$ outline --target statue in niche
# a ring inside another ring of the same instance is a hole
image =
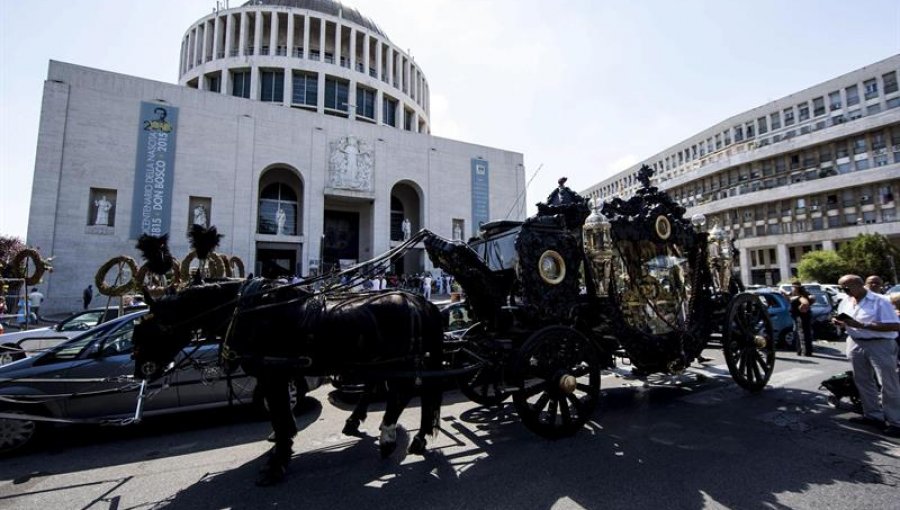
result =
[[[280,206],[276,213],[276,217],[277,233],[279,235],[286,235],[285,229],[286,217],[286,213]]]
[[[94,201],[96,209],[95,221],[95,225],[109,226],[109,212],[113,205],[106,197],[105,195],[101,195],[99,199]]]
[[[404,241],[409,240],[411,236],[411,224],[408,218],[404,218],[404,219],[401,225],[402,235]]]
[[[462,240],[462,229],[460,224],[458,223],[454,223],[453,228],[452,234],[453,236],[453,240]]]
[[[208,219],[205,207],[202,205],[197,205],[193,211],[193,224],[199,225],[204,227],[208,227]]]
[[[372,174],[374,161],[372,149],[364,142],[352,136],[348,136],[333,143],[329,163],[329,186],[335,188],[365,191],[372,191]]]

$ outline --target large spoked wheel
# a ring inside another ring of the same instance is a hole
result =
[[[515,362],[515,372],[520,388],[512,395],[518,415],[528,429],[543,437],[553,439],[570,436],[580,430],[596,410],[600,395],[600,357],[596,346],[582,334],[572,328],[563,326],[549,326],[533,334],[523,345]]]
[[[730,373],[737,384],[751,392],[761,391],[766,385],[773,373],[775,360],[775,344],[773,330],[766,308],[757,296],[750,294],[739,294],[729,304],[723,337],[723,350]]]
[[[473,367],[472,372],[466,372],[459,376],[457,380],[461,392],[469,399],[483,406],[490,407],[497,406],[506,400],[511,393],[505,386],[504,375],[508,357],[502,346],[496,340],[485,335],[484,325],[478,324],[469,329],[463,336],[465,343],[456,355],[457,366],[461,368],[468,367]]]

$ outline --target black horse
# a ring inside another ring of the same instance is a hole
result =
[[[387,383],[387,407],[381,427],[380,446],[382,455],[387,457],[396,447],[396,422],[417,389],[422,391],[421,428],[410,443],[409,453],[424,454],[427,436],[437,429],[443,389],[434,375],[442,369],[442,318],[438,308],[421,296],[400,291],[365,294],[330,295],[312,292],[301,287],[259,278],[250,281],[230,281],[193,285],[173,294],[149,300],[150,312],[134,331],[136,377],[150,379],[159,378],[181,350],[186,348],[198,330],[207,338],[222,338],[221,356],[229,371],[239,366],[248,374],[256,378],[269,409],[275,445],[258,483],[266,485],[282,480],[291,455],[293,438],[297,431],[289,404],[288,382],[299,375],[339,375]],[[354,430],[366,411],[358,408],[348,421],[345,432]]]

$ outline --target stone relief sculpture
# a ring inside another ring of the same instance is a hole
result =
[[[371,191],[374,166],[374,155],[370,146],[363,141],[353,136],[347,136],[331,144],[331,152],[329,160],[329,176],[328,183],[330,187],[335,188],[362,191]]]
[[[193,224],[199,225],[204,227],[208,227],[208,221],[205,207],[202,205],[197,205],[193,211]]]

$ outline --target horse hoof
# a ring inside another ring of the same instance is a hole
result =
[[[379,445],[380,453],[382,459],[387,459],[396,449],[397,445],[396,441],[392,443],[383,443]]]
[[[424,437],[415,436],[411,442],[408,448],[408,453],[415,455],[425,455],[426,449],[426,441]]]
[[[355,419],[347,419],[342,430],[342,434],[348,436],[359,437],[363,437],[362,433],[359,429],[360,421]]]

